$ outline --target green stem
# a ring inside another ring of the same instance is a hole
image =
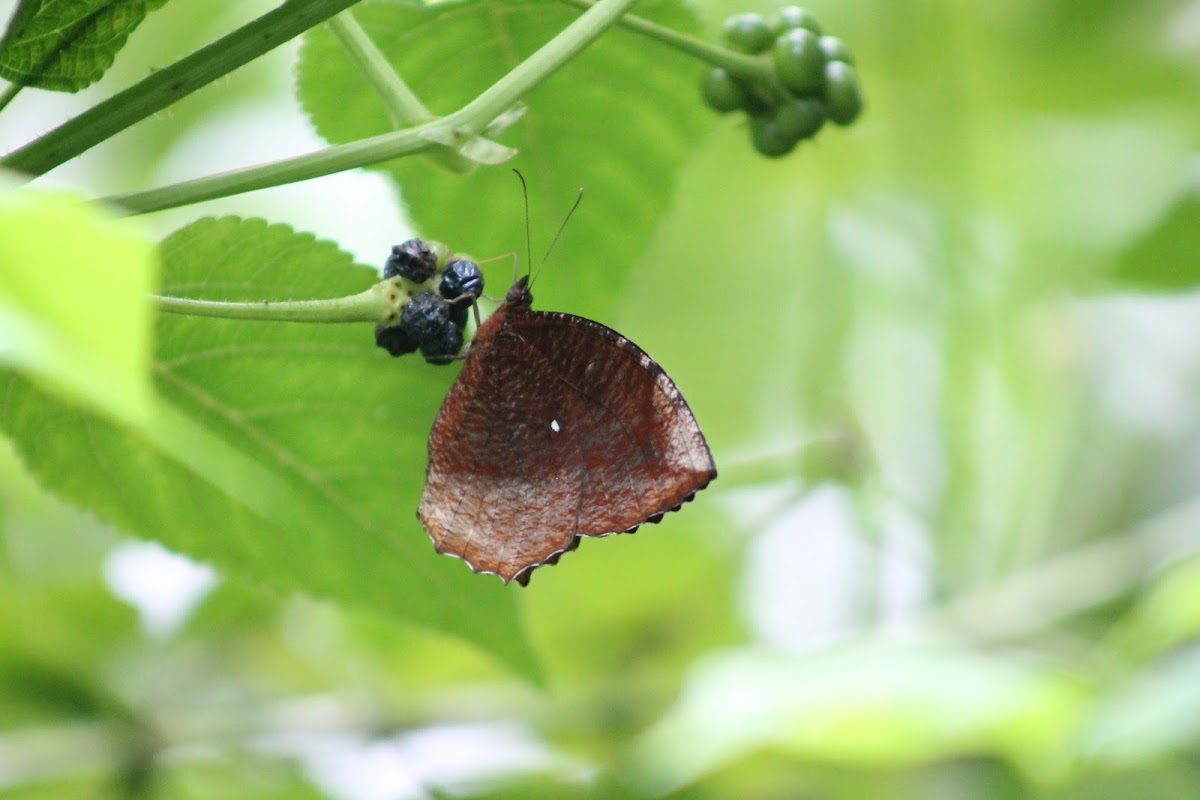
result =
[[[33,176],[43,174],[139,121],[160,111],[200,88],[223,76],[354,4],[358,0],[287,0],[281,6],[187,57],[153,74],[1,159],[0,166]]]
[[[0,111],[7,107],[22,89],[22,84],[16,83],[11,83],[0,96]]]
[[[411,126],[430,121],[434,116],[393,69],[383,54],[375,45],[350,11],[345,11],[329,20],[328,27],[373,85],[389,110],[397,126]]]
[[[301,301],[265,301],[254,303],[210,301],[152,295],[160,311],[175,314],[245,320],[320,323],[374,322],[378,324],[393,321],[397,312],[398,293],[395,287],[386,280],[357,295],[330,299]]]
[[[350,11],[345,11],[328,21],[329,28],[374,87],[388,109],[395,125],[400,128],[423,124],[436,118],[396,72]],[[458,173],[466,173],[474,170],[475,162],[448,148],[438,148],[430,154],[440,165]]]
[[[625,15],[617,22],[621,27],[640,34],[678,50],[697,59],[727,70],[732,73],[754,79],[770,80],[774,73],[765,59],[736,52],[690,36],[634,15]],[[595,4],[589,0],[559,0],[565,4],[577,8],[588,9]]]
[[[458,112],[446,119],[457,118],[456,122],[472,134],[480,134],[488,124],[589,45],[620,19],[636,0],[600,0],[586,12],[545,45]]]
[[[368,165],[427,150],[449,140],[466,141],[479,134],[494,120],[598,37],[633,4],[636,0],[601,0],[597,4],[474,100],[455,113],[414,128],[389,133],[305,155],[140,192],[109,197],[104,199],[134,213],[145,213],[309,179]]]
[[[439,145],[429,137],[433,131],[446,128],[445,120],[438,120],[419,127],[363,139],[349,144],[331,147],[306,155],[225,172],[154,189],[103,198],[102,202],[114,204],[132,213],[146,213],[306,180],[352,169],[410,154],[422,152]]]

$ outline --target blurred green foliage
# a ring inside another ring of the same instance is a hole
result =
[[[519,591],[436,555],[413,516],[423,471],[423,439],[452,372],[388,360],[362,331],[191,319],[162,320],[155,334],[157,401],[255,466],[237,487],[188,455],[94,410],[126,407],[137,369],[97,395],[83,366],[72,371],[90,407],[52,381],[35,390],[27,381],[89,351],[0,375],[0,723],[0,797],[313,797],[1080,798],[1188,797],[1200,786],[1200,444],[1196,213],[1200,23],[1187,0],[813,2],[821,26],[853,46],[868,105],[863,119],[778,162],[755,156],[738,121],[706,115],[696,86],[703,65],[618,28],[529,97],[530,114],[506,134],[534,188],[534,239],[546,241],[581,183],[589,195],[536,287],[537,306],[592,315],[640,343],[680,384],[711,441],[722,477],[683,511],[634,535],[588,542]],[[572,17],[564,5],[478,0],[426,10],[378,1],[361,8],[363,24],[431,108],[444,113],[483,89]],[[229,219],[188,226],[160,248],[165,288],[204,297],[331,296],[366,285],[372,275],[334,246],[275,225]],[[455,176],[408,161],[385,165],[423,234],[484,255],[523,248],[520,195],[505,166]],[[388,129],[387,117],[323,31],[314,33],[300,55],[299,96],[320,134],[337,143]],[[143,188],[179,136],[270,86],[253,79],[188,99],[162,126],[139,126],[83,159],[121,151],[128,167],[104,166],[119,188]],[[148,581],[168,568],[125,536],[158,540],[221,571],[169,625],[153,623],[149,598],[131,604],[115,564],[140,557]],[[138,40],[152,24],[181,55],[201,43],[194,8],[179,0],[150,15],[101,85],[119,89],[165,54]],[[678,30],[718,32],[726,15],[773,7],[703,2],[696,20],[678,3],[655,3],[645,11]],[[99,353],[128,335],[115,325],[81,326],[76,311],[62,333]],[[146,290],[136,269],[89,298],[108,305]],[[69,258],[50,236],[45,261],[85,286],[87,259]],[[268,513],[272,478],[302,502]],[[20,305],[16,284],[0,276],[0,303]],[[488,271],[492,294],[508,283],[507,261]],[[0,245],[31,233],[0,218]]]

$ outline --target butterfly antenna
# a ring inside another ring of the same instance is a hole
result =
[[[530,210],[527,184],[523,175],[519,170],[514,168],[513,171],[519,179],[522,187],[524,204],[526,244],[527,264],[527,269],[531,269],[532,261],[531,255]],[[530,275],[530,282],[532,282],[532,275]]]
[[[545,264],[573,215],[581,203],[584,193],[584,189],[580,188],[574,203],[564,219],[543,256],[538,268],[539,274],[544,263]]]

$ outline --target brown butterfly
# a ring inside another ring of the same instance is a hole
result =
[[[521,277],[507,293],[503,305],[478,328],[462,370],[439,411],[428,442],[428,475],[418,514],[439,552],[460,557],[476,572],[492,573],[525,586],[536,566],[556,562],[562,553],[575,549],[582,535],[595,537],[636,530],[642,524],[656,522],[706,487],[717,475],[712,455],[695,417],[675,384],[658,364],[627,338],[599,323],[565,313],[533,310],[527,277]]]

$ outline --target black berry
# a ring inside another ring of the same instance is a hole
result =
[[[484,276],[478,265],[472,261],[464,259],[458,259],[447,264],[442,278],[438,288],[441,296],[449,301],[453,301],[461,297],[458,303],[451,303],[457,308],[467,309],[482,293],[484,288]]]
[[[450,323],[440,330],[440,335],[422,342],[420,349],[427,362],[439,365],[450,364],[455,358],[463,346],[463,334],[460,326]]]
[[[437,254],[424,240],[414,238],[392,247],[392,251],[385,264],[383,276],[387,279],[398,275],[416,283],[423,283],[433,277],[437,264]]]
[[[401,314],[400,327],[423,348],[426,342],[433,341],[444,335],[444,329],[450,325],[449,316],[449,306],[446,300],[433,291],[426,291],[417,294],[405,305]]]
[[[377,325],[375,329],[375,336],[376,344],[387,351],[391,356],[395,357],[414,352],[418,349],[418,343],[399,326],[386,326]]]

